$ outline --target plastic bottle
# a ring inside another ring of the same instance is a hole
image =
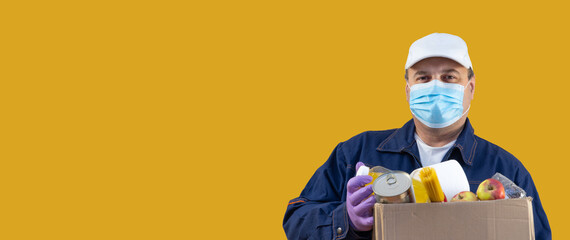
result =
[[[390,172],[390,170],[385,168],[381,166],[377,166],[370,168],[366,166],[361,166],[357,171],[357,176],[366,175],[372,176],[372,178],[373,178],[371,182],[365,185],[366,186],[373,184],[376,179],[380,176],[385,173]]]

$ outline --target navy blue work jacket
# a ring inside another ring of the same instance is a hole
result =
[[[355,176],[355,164],[360,161],[369,166],[383,166],[389,169],[405,171],[409,173],[418,168],[422,167],[416,142],[414,138],[415,126],[412,119],[401,128],[383,131],[367,131],[337,145],[327,161],[316,171],[303,190],[299,197],[292,199],[289,203],[284,217],[283,226],[288,239],[366,239],[371,237],[371,233],[358,233],[351,229],[345,203],[346,199],[346,186],[349,179]],[[456,159],[463,168],[469,181],[471,191],[475,192],[480,183],[498,172],[509,178],[526,191],[527,195],[533,198],[532,202],[536,239],[551,239],[551,230],[537,191],[530,174],[519,160],[503,149],[475,135],[468,118],[463,130],[453,146],[442,160]]]

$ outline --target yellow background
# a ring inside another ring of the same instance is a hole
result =
[[[475,96],[469,116],[478,135],[508,150],[520,159],[533,176],[556,239],[570,238],[570,229],[563,227],[568,215],[568,114],[570,81],[566,75],[570,54],[568,32],[568,6],[559,1],[315,1],[4,1],[0,7],[0,101],[2,120],[0,135],[0,239],[284,239],[282,220],[288,201],[298,195],[314,171],[325,161],[336,144],[366,130],[380,130],[401,127],[411,116],[405,98],[404,66],[409,45],[416,39],[433,32],[446,32],[461,36],[468,44],[477,79]]]

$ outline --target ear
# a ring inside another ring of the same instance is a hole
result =
[[[405,90],[406,96],[406,100],[409,104],[409,95],[410,89],[409,84],[406,80]]]
[[[474,97],[475,88],[476,82],[475,76],[472,76],[472,78],[470,82],[469,81],[469,85],[472,87],[470,89],[471,99],[475,98]]]

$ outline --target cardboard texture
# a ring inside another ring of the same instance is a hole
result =
[[[455,240],[459,239],[468,240],[475,240],[485,239],[489,240],[534,239],[534,230],[532,206],[532,198],[527,198],[484,201],[466,202],[428,203],[374,204],[374,240],[405,240],[409,239],[438,240]]]

